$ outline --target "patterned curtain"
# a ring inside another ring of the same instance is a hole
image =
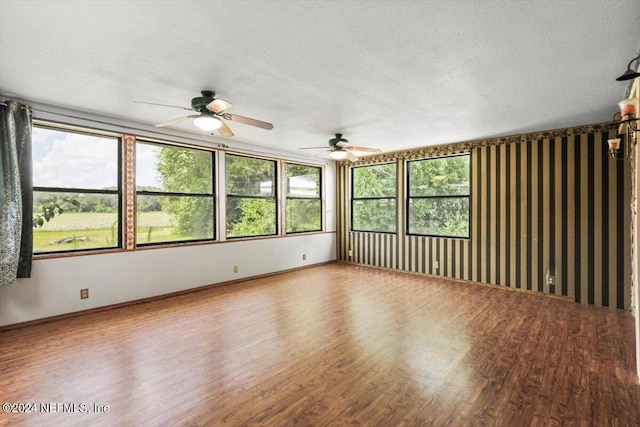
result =
[[[31,269],[33,239],[32,232],[32,166],[31,151],[32,117],[30,107],[13,101],[0,102],[0,163],[2,170],[0,177],[0,285],[7,285],[15,282],[17,278],[23,278],[30,277]]]

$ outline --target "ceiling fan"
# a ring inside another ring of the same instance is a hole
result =
[[[376,153],[382,151],[379,149],[350,145],[348,140],[342,137],[342,134],[338,133],[334,137],[328,141],[329,147],[329,156],[335,160],[342,160],[346,158],[353,162],[357,162],[358,157],[353,151],[369,153]],[[323,149],[327,147],[306,147],[301,149]]]
[[[233,114],[227,113],[226,110],[232,107],[232,103],[216,97],[213,91],[202,90],[201,96],[191,99],[191,108],[140,101],[133,101],[136,103],[176,108],[197,112],[193,114],[174,119],[155,125],[157,127],[163,127],[172,125],[192,118],[194,125],[204,131],[218,131],[223,137],[232,137],[235,135],[222,119],[233,121],[269,130],[273,129],[273,125],[270,123]]]

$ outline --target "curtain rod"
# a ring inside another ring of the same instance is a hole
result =
[[[23,105],[22,107],[21,105],[21,109],[26,110],[30,110],[30,111],[32,110],[30,106]],[[7,107],[8,107],[8,104],[4,102],[0,102],[0,105]]]

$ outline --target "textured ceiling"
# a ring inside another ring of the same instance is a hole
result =
[[[136,104],[135,100],[185,106],[203,89],[215,90],[220,97],[235,104],[230,112],[274,123],[272,132],[230,121],[236,137],[222,141],[232,147],[236,141],[312,156],[314,151],[296,151],[302,147],[325,145],[334,132],[343,132],[352,144],[375,147],[388,151],[611,120],[627,84],[615,81],[636,53],[640,35],[640,8],[637,1],[427,1],[421,2],[245,1],[81,2],[39,1],[24,2],[0,0],[0,92],[2,96],[152,125],[187,113],[177,109]],[[190,122],[179,129],[202,135]]]

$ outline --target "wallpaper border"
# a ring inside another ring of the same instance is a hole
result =
[[[532,141],[565,137],[581,134],[604,132],[617,128],[618,124],[614,122],[608,122],[596,124],[579,126],[543,131],[538,131],[527,133],[498,137],[486,138],[464,142],[460,142],[426,147],[422,147],[406,150],[402,150],[361,157],[357,162],[352,162],[348,160],[337,162],[337,165],[360,165],[376,163],[390,162],[398,160],[408,160],[458,154],[467,153],[476,148],[480,148],[499,145],[518,143],[523,143]]]

